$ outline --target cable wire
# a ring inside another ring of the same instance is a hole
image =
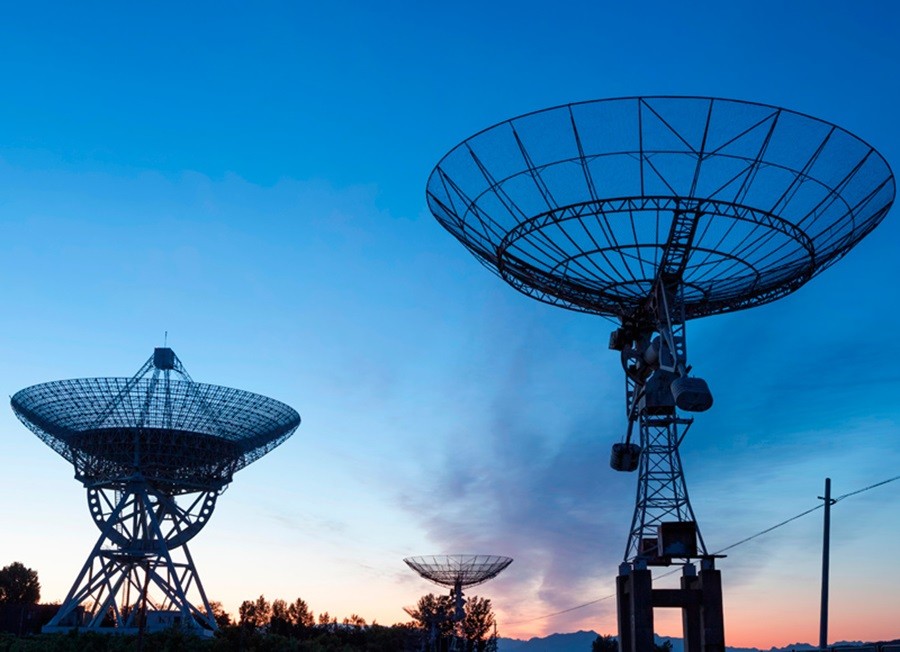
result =
[[[727,546],[713,553],[717,555],[737,547],[801,518],[824,507],[824,503],[817,505],[743,539]],[[616,593],[613,593],[573,607],[531,618],[503,623],[506,625],[524,624],[546,619],[581,609],[616,597]],[[900,479],[900,474],[893,477],[841,495],[833,499],[833,505],[845,499],[888,484]],[[659,579],[672,575],[680,571],[679,567],[658,576]]]
[[[900,480],[900,475],[893,477],[868,486],[854,491],[843,494],[834,499],[835,504],[836,503],[844,499],[887,484],[895,481]]]
[[[819,504],[813,507],[787,519],[779,523],[745,538],[735,543],[729,545],[713,553],[715,556],[726,551],[734,548],[772,531],[813,512],[824,507],[824,504]]]

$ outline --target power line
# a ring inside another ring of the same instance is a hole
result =
[[[510,625],[523,624],[545,619],[574,611],[614,598],[617,595],[613,593],[591,601],[586,603],[555,612],[550,613],[540,616],[527,619],[509,622],[505,622],[504,625]]]
[[[848,493],[843,494],[834,499],[834,502],[838,502],[846,498],[862,493],[871,489],[879,487],[895,481],[900,480],[900,475],[888,479]]]
[[[739,541],[723,548],[713,553],[714,554],[718,554],[734,548],[781,527],[787,524],[811,513],[823,507],[823,504],[819,504],[768,528],[754,534]]]
[[[737,547],[801,518],[819,509],[823,508],[825,504],[819,504],[743,539],[727,546],[713,553],[717,555]],[[531,618],[504,623],[508,625],[524,624],[553,617],[581,609],[616,597],[616,593],[613,593],[588,602],[558,611]],[[888,484],[895,481],[900,480],[900,474],[893,477],[841,495],[833,499],[835,504],[842,500]],[[676,568],[657,577],[659,578],[667,577],[676,573],[680,570]]]

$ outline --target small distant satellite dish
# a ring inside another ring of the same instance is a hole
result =
[[[513,559],[508,557],[487,555],[438,555],[436,556],[421,556],[405,558],[404,562],[421,576],[439,585],[451,588],[451,595],[455,600],[456,609],[455,618],[460,621],[464,616],[464,606],[463,589],[478,585],[495,577],[512,563]]]

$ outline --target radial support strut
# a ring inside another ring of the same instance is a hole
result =
[[[122,486],[89,489],[89,498],[101,535],[58,612],[44,628],[45,633],[75,630],[127,633],[174,627],[211,635],[217,628],[209,603],[187,546],[187,540],[199,531],[197,512],[179,508],[175,497],[152,487],[142,476],[137,475]],[[207,492],[202,499],[195,499],[191,506],[199,508],[200,527],[211,513],[216,498]],[[110,507],[102,520],[97,517],[103,502]]]

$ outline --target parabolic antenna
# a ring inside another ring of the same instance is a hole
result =
[[[489,555],[438,555],[436,556],[420,556],[405,558],[404,562],[422,577],[442,586],[451,588],[451,596],[455,598],[456,606],[456,620],[462,620],[464,606],[463,589],[477,585],[494,578],[513,562],[513,558]]]
[[[55,631],[76,628],[108,631],[110,612],[117,631],[178,624],[189,628],[214,631],[215,621],[186,545],[203,527],[211,515],[217,499],[236,471],[261,457],[288,438],[300,424],[298,412],[278,401],[245,391],[193,382],[172,349],[160,347],[132,378],[88,378],[50,382],[23,389],[11,398],[12,409],[23,423],[75,467],[76,478],[86,486],[90,511],[102,534],[62,606],[45,629]],[[175,552],[184,557],[183,562],[172,559]]]
[[[440,555],[438,556],[420,556],[405,558],[404,562],[423,577],[440,585],[452,588],[458,587],[466,588],[480,584],[494,578],[512,562],[512,558],[500,556],[482,555]]]
[[[895,181],[887,162],[871,145],[836,125],[793,111],[756,103],[704,97],[632,97],[569,104],[516,117],[482,131],[456,146],[438,164],[427,181],[427,204],[437,220],[481,262],[516,289],[543,302],[610,318],[620,324],[610,337],[610,348],[619,351],[626,378],[627,434],[612,450],[611,465],[618,471],[639,471],[636,505],[624,557],[637,573],[650,564],[702,558],[705,571],[715,572],[690,506],[678,446],[692,420],[678,413],[707,410],[713,398],[704,380],[689,375],[684,323],[693,318],[739,310],[770,302],[793,292],[835,262],[883,220],[895,198]],[[652,620],[634,624],[647,615],[620,611],[636,592],[622,584],[619,591],[620,621],[652,633]],[[714,626],[704,626],[708,636],[703,645],[719,646]],[[705,595],[721,609],[721,593],[708,586]],[[650,649],[652,639],[636,642],[636,649]],[[631,442],[635,424],[639,429],[639,444]],[[626,637],[622,650],[632,650]]]
[[[427,203],[438,221],[478,258],[518,290],[546,302],[627,321],[643,317],[662,276],[678,276],[678,305],[686,319],[736,310],[771,301],[795,290],[842,256],[884,218],[894,199],[894,180],[887,162],[867,143],[835,125],[793,111],[750,102],[700,97],[635,97],[569,104],[520,116],[488,128],[455,147],[439,163],[427,181]]]

